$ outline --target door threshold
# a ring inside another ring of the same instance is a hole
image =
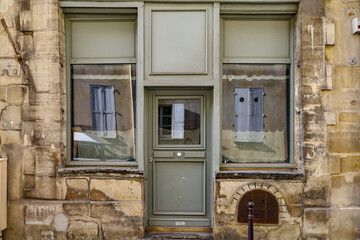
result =
[[[145,230],[147,232],[182,232],[193,233],[191,232],[200,233],[211,233],[213,232],[213,228],[209,227],[160,227],[152,226],[150,227],[146,227]]]
[[[149,232],[146,232],[144,237],[143,240],[153,240],[157,239],[168,240],[182,239],[183,240],[187,239],[192,240],[213,240],[213,233],[205,232],[178,232],[170,231],[172,232],[162,231],[153,231]]]

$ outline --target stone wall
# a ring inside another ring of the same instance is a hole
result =
[[[81,168],[65,169],[66,141],[66,74],[65,63],[64,18],[56,0],[2,0],[0,4],[0,16],[5,18],[11,35],[20,48],[24,62],[28,64],[36,88],[31,91],[28,79],[22,71],[5,31],[0,26],[0,127],[1,155],[8,157],[8,228],[4,233],[4,239],[140,239],[144,232],[144,184],[143,173],[135,169],[117,168]],[[360,0],[302,0],[296,20],[295,98],[296,102],[295,117],[295,159],[298,169],[287,177],[275,172],[260,173],[260,177],[253,177],[260,172],[248,172],[252,177],[240,178],[230,174],[226,177],[216,177],[214,189],[214,235],[216,239],[246,239],[247,225],[236,223],[237,204],[241,195],[248,191],[264,187],[278,198],[280,210],[280,225],[254,225],[256,239],[360,239],[360,89],[360,35],[352,35],[351,18],[360,17]]]
[[[8,227],[4,234],[4,240],[35,239],[138,239],[144,235],[144,196],[142,172],[131,169],[98,169],[94,172],[79,171],[61,172],[60,166],[64,166],[66,141],[66,84],[64,32],[64,19],[57,0],[12,0],[0,2],[0,17],[4,16],[11,35],[20,48],[24,62],[29,66],[35,89],[31,91],[28,80],[21,70],[20,65],[16,60],[13,48],[4,29],[0,26],[0,126],[1,154],[9,158],[8,179]]]

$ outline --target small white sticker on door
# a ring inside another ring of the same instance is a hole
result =
[[[174,225],[179,226],[183,226],[187,224],[183,221],[179,221],[174,223],[176,224]]]

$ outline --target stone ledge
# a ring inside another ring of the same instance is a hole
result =
[[[284,172],[262,171],[219,171],[221,172],[216,172],[216,179],[264,179],[269,180],[267,179],[274,180],[303,180],[304,178],[304,174],[299,172]]]
[[[96,166],[92,167],[58,167],[56,172],[60,175],[89,175],[89,174],[93,175],[114,174],[124,176],[124,175],[130,177],[142,177],[143,175],[143,171],[137,168],[121,167],[113,167]]]

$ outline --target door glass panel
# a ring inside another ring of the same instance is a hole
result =
[[[199,145],[201,142],[201,99],[158,99],[158,116],[157,123],[158,145]]]

